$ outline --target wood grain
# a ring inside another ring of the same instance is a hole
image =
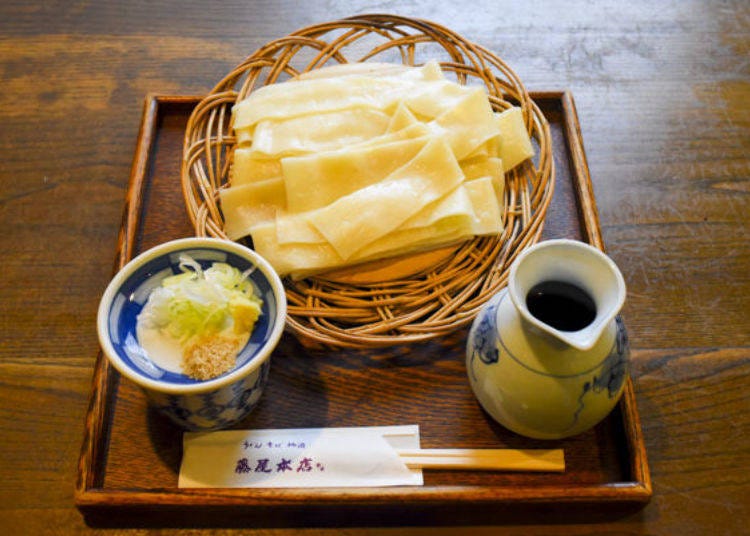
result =
[[[451,3],[417,1],[398,5],[388,2],[250,2],[195,3],[173,2],[24,2],[9,0],[0,4],[0,67],[2,71],[0,150],[0,215],[3,276],[0,280],[0,423],[3,427],[0,531],[10,534],[90,533],[73,505],[73,487],[93,364],[98,349],[93,322],[98,299],[110,276],[145,93],[202,94],[260,44],[309,24],[365,12],[390,12],[432,19],[495,51],[515,69],[530,89],[570,89],[575,96],[605,244],[625,275],[629,291],[625,314],[634,348],[634,381],[654,484],[654,499],[642,512],[594,524],[539,524],[532,518],[502,528],[503,533],[738,534],[746,531],[748,483],[747,382],[750,353],[748,210],[750,187],[750,72],[750,6],[742,1],[628,2],[481,2],[461,10]],[[307,534],[456,533],[454,529],[310,529]],[[473,527],[472,534],[496,534],[498,527]],[[132,533],[115,529],[105,534]]]

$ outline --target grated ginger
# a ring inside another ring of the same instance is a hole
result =
[[[183,356],[183,372],[194,379],[207,380],[219,376],[234,367],[236,357],[242,346],[242,341],[239,337],[226,335],[218,335],[191,344],[184,349]]]

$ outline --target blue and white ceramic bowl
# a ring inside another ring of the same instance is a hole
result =
[[[286,315],[286,299],[282,282],[269,263],[252,250],[234,242],[209,238],[187,238],[167,242],[138,255],[116,274],[103,294],[98,311],[97,325],[100,344],[110,362],[120,373],[143,389],[153,406],[182,427],[191,430],[208,430],[225,428],[245,417],[257,403],[267,380],[271,355],[283,332]],[[249,278],[263,302],[262,311],[248,342],[238,355],[235,367],[218,377],[208,380],[197,380],[185,375],[163,369],[150,360],[138,343],[136,320],[150,293],[166,277],[180,272],[180,254],[186,254],[206,268],[214,262],[224,262],[243,271],[255,267]]]

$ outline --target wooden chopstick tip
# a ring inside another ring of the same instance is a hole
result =
[[[564,450],[560,449],[533,449],[529,450],[517,449],[408,449],[396,451],[404,463],[411,468],[453,469],[544,472],[565,472]]]

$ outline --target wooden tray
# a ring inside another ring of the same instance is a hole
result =
[[[238,429],[419,424],[423,448],[473,447],[482,448],[564,448],[568,470],[562,474],[439,471],[425,470],[423,487],[333,489],[178,489],[177,478],[181,457],[181,432],[149,407],[142,392],[130,382],[122,381],[100,353],[97,359],[76,488],[76,504],[89,524],[123,526],[245,526],[471,524],[504,522],[577,521],[610,518],[640,509],[651,497],[651,484],[632,384],[628,381],[622,400],[611,415],[591,431],[563,441],[545,442],[525,439],[498,426],[481,410],[469,387],[464,364],[465,328],[440,341],[374,350],[311,350],[286,333],[273,357],[270,381],[259,405]],[[141,251],[161,242],[194,234],[184,207],[179,180],[183,136],[187,118],[200,97],[147,97],[128,190],[116,261],[116,268]],[[555,195],[547,215],[544,238],[563,237],[579,239],[602,247],[598,218],[572,95],[563,91],[531,94],[551,124],[557,177]]]

